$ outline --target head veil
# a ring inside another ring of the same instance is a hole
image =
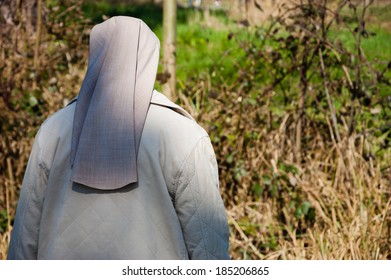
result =
[[[90,35],[90,48],[88,69],[79,94],[74,117],[71,152],[72,181],[97,189],[106,190],[117,189],[137,181],[137,155],[142,132],[151,98],[156,75],[159,57],[159,40],[143,21],[134,18],[121,16],[111,18],[93,28]]]

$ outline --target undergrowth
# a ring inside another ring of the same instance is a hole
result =
[[[182,9],[178,12],[177,73],[178,103],[185,107],[210,134],[219,164],[221,192],[226,206],[230,229],[230,254],[235,259],[391,259],[391,169],[391,141],[390,50],[391,34],[386,27],[390,17],[389,8],[379,7],[368,2],[343,0],[337,6],[334,1],[310,1],[282,6],[279,15],[261,25],[247,27],[231,21],[220,12],[211,12],[206,15],[201,11]],[[42,15],[46,20],[38,36],[35,10],[29,11],[25,6],[17,7],[10,1],[3,2],[10,7],[12,24],[1,18],[1,56],[8,59],[0,60],[1,77],[0,98],[0,185],[2,189],[0,199],[0,258],[5,258],[20,186],[33,137],[43,120],[77,94],[85,71],[88,49],[88,32],[91,26],[106,17],[121,14],[142,17],[161,38],[161,8],[154,6],[112,6],[100,0],[96,6],[81,5],[80,1],[68,0],[58,1],[45,1]]]

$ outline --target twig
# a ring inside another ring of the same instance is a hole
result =
[[[251,248],[255,255],[261,259],[264,259],[265,257],[264,255],[259,252],[259,251],[252,243],[243,231],[239,225],[232,216],[228,213],[227,214],[228,218],[231,223],[232,221],[232,223],[239,233],[241,237],[248,245]]]
[[[339,142],[340,144],[341,140],[338,129],[335,108],[331,100],[330,94],[327,86],[326,75],[326,73],[323,58],[322,50],[318,48],[320,61],[321,67],[321,71],[323,79],[324,87],[328,104],[330,111],[332,121],[334,129],[335,136],[337,141],[338,144]]]
[[[78,1],[78,2],[71,6],[66,9],[56,16],[59,18],[63,17],[63,16],[77,8],[82,2],[83,1]]]
[[[8,184],[5,184],[6,192],[6,203],[7,221],[7,230],[9,231],[11,227],[10,205],[9,184],[12,187],[14,186],[14,179],[12,170],[12,166],[11,159],[8,157],[6,161],[7,163],[7,168],[8,170],[10,183]]]
[[[36,72],[39,66],[39,51],[41,35],[42,21],[42,0],[38,0],[37,3],[37,23],[36,36],[34,52],[34,68]],[[37,77],[37,76],[38,75],[34,76]]]
[[[379,231],[378,232],[378,237],[376,239],[376,247],[378,247],[378,251],[380,250],[379,241],[380,239],[381,241],[381,234],[383,230],[383,227],[385,223],[385,221],[391,213],[389,207],[390,209],[391,203],[391,197],[390,197],[385,208],[383,212],[383,216]],[[378,252],[376,254],[376,258],[374,259],[378,259]]]

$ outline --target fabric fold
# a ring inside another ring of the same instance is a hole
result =
[[[151,98],[155,81],[159,57],[159,41],[155,35],[143,21],[135,18],[121,16],[111,18],[93,28],[90,35],[90,49],[88,69],[78,97],[74,119],[73,128],[71,154],[72,176],[73,181],[96,189],[111,190],[120,188],[137,181],[137,155],[142,132]]]

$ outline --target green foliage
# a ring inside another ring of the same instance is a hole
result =
[[[219,63],[219,70],[232,72],[232,66],[227,66],[231,61],[224,64],[220,61],[221,57],[221,53],[227,52],[231,49],[237,46],[227,41],[228,31],[215,31],[211,28],[207,28],[198,23],[195,23],[190,26],[186,24],[182,25],[178,25],[177,30],[178,35],[177,48],[177,74],[179,86],[183,88],[185,83],[192,81],[197,82],[200,78],[205,79],[209,76],[215,75],[209,71]]]
[[[287,232],[304,235],[315,225],[319,226],[320,213],[313,199],[313,194],[302,187],[307,184],[318,185],[318,177],[312,177],[313,181],[303,183],[313,171],[311,164],[320,160],[323,165],[316,170],[330,174],[322,184],[328,185],[327,180],[334,181],[335,186],[342,184],[348,193],[358,187],[343,183],[339,177],[337,165],[327,163],[328,159],[335,158],[332,151],[344,145],[352,138],[362,157],[370,162],[375,159],[383,170],[389,170],[390,140],[390,105],[391,59],[390,50],[386,46],[391,39],[391,32],[366,21],[364,9],[359,13],[354,13],[359,7],[346,0],[334,11],[319,2],[311,1],[291,6],[288,13],[281,14],[270,24],[245,30],[231,29],[225,38],[220,30],[206,40],[207,28],[201,29],[196,25],[181,27],[188,32],[184,34],[190,44],[183,44],[179,50],[194,52],[196,45],[202,55],[178,56],[179,72],[183,70],[182,63],[189,68],[188,73],[197,73],[196,79],[187,79],[185,84],[179,84],[185,95],[194,101],[199,120],[205,124],[215,147],[219,163],[221,183],[226,204],[231,207],[251,201],[273,205],[275,226],[262,230],[257,222],[245,217],[238,219],[239,227],[248,235],[263,238],[264,243],[257,245],[264,254],[276,249],[276,240],[293,238]],[[341,152],[340,157],[343,162],[353,160]],[[299,138],[297,133],[299,120],[303,132]],[[344,201],[339,204],[345,209],[350,203]],[[297,142],[301,142],[301,149],[297,150]],[[325,215],[333,215],[331,211],[327,209]],[[241,252],[247,257],[248,250]]]
[[[91,18],[95,24],[102,22],[104,18],[108,17],[107,18],[120,15],[126,16],[130,16],[140,18],[144,21],[149,25],[151,29],[155,29],[161,26],[162,20],[162,8],[158,6],[150,4],[142,5],[131,5],[124,3],[117,4],[113,5],[106,1],[85,1],[83,8],[84,13],[87,18]]]
[[[8,215],[6,210],[5,209],[1,209],[3,210],[0,210],[0,232],[5,232],[6,228],[7,230],[8,224]]]

